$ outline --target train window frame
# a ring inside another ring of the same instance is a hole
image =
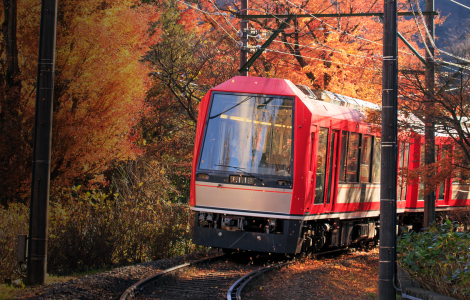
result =
[[[470,177],[462,177],[462,173],[460,169],[458,167],[455,172],[456,176],[454,176],[452,183],[454,185],[463,185],[467,186],[470,185]],[[455,155],[459,154],[460,152],[464,152],[459,148],[457,147],[460,147],[456,145],[453,150],[454,160],[454,166],[455,164]],[[463,163],[461,164],[469,164],[468,160],[465,156],[463,159]]]
[[[200,147],[197,155],[198,157],[196,172],[206,172],[210,171],[211,175],[211,182],[220,183],[229,183],[225,181],[228,180],[230,174],[246,175],[245,172],[241,172],[238,170],[221,170],[203,169],[200,167],[204,145],[207,137],[208,124],[210,120],[210,114],[214,101],[214,97],[220,94],[225,95],[248,96],[253,96],[257,97],[262,96],[266,97],[273,96],[279,98],[289,99],[292,100],[292,128],[291,151],[292,154],[291,159],[291,172],[290,176],[285,176],[262,174],[254,173],[257,177],[261,176],[263,179],[264,187],[272,187],[281,188],[275,183],[281,178],[284,180],[293,181],[295,170],[294,160],[295,142],[295,118],[297,101],[295,96],[284,96],[272,94],[264,94],[238,93],[230,92],[212,91],[210,97],[207,113],[205,117],[203,134],[201,138]],[[292,186],[283,186],[282,189],[291,189],[294,187]]]
[[[350,160],[351,156],[350,157],[351,147],[351,139],[352,135],[357,135],[358,137],[358,145],[356,150],[357,152],[355,156],[356,163],[355,170],[355,181],[350,181],[349,179],[349,175],[346,176],[346,183],[359,183],[359,168],[360,166],[359,161],[361,146],[362,134],[355,132],[349,132],[347,162],[347,174],[349,174],[350,168],[349,169],[350,164]]]
[[[446,199],[446,185],[447,179],[446,177],[439,185],[437,189],[436,197],[436,201],[445,201]],[[444,159],[446,158],[447,154],[447,150],[445,150],[444,144],[440,144],[436,145],[437,148],[436,155],[435,160],[436,158],[436,162],[442,160],[444,154]],[[441,191],[442,193],[442,199],[441,196]]]
[[[405,166],[409,166],[410,157],[411,155],[411,150],[410,152],[411,147],[409,142],[405,142],[405,151],[404,164],[404,168],[408,168]],[[403,184],[403,190],[402,192],[404,195],[402,200],[406,201],[407,190],[408,184],[407,185],[405,179],[402,184]],[[406,175],[408,174],[408,170],[407,169]],[[406,176],[403,177],[406,178]]]
[[[373,160],[372,164],[371,177],[371,183],[380,183],[381,179],[381,137],[374,136],[374,142],[372,154]]]
[[[370,183],[371,181],[372,160],[373,139],[373,135],[363,134],[361,135],[360,152],[359,169],[359,173],[358,175],[359,183]],[[368,161],[370,163],[367,165],[367,170],[365,171],[367,174],[367,181],[363,181],[361,180],[363,167],[363,156],[365,152],[364,146],[365,142],[364,142],[366,138],[370,138],[370,145]]]
[[[328,162],[329,154],[328,152],[330,144],[330,140],[331,128],[327,127],[318,127],[318,136],[316,156],[316,167],[314,171],[315,173],[315,184],[314,188],[315,190],[313,202],[314,205],[324,205],[325,194],[328,174]],[[327,131],[326,138],[326,144],[324,150],[324,176],[322,181],[322,185],[318,189],[317,187],[319,183],[318,178],[319,180],[318,170],[320,166],[318,162],[319,161],[320,147],[321,140],[320,139],[320,131],[325,130]],[[317,193],[317,189],[321,191],[321,193]],[[318,197],[317,195],[322,195]]]
[[[349,147],[349,131],[342,130],[340,139],[341,141],[341,147],[339,153],[339,178],[338,182],[344,184],[348,183],[347,182],[347,154]],[[345,137],[345,140],[343,140],[343,137]]]
[[[313,172],[313,168],[314,162],[313,157],[314,151],[314,147],[315,135],[316,131],[312,131],[310,137],[310,151],[309,156],[310,154],[309,161],[310,161],[309,166],[309,172]]]
[[[417,201],[424,201],[424,180],[420,174],[419,178],[418,189],[418,197]],[[420,167],[424,166],[425,154],[425,144],[422,142],[420,142],[419,145],[419,167]],[[422,199],[419,198],[423,197],[422,198]]]

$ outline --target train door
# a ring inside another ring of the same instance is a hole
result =
[[[437,189],[436,194],[436,205],[441,207],[446,206],[447,206],[448,201],[446,201],[446,193],[449,191],[446,191],[447,179],[443,179],[440,183]],[[443,146],[436,145],[435,148],[435,160],[436,162],[446,157],[446,152]]]
[[[318,146],[316,156],[317,159],[315,187],[314,205],[318,206],[323,205],[325,211],[330,211],[334,197],[336,176],[337,162],[336,148],[339,135],[339,132],[335,130],[332,131],[328,128],[320,128],[318,132]]]
[[[310,137],[309,161],[308,167],[309,169],[309,188],[307,197],[306,212],[310,212],[313,205],[314,198],[315,192],[315,175],[316,177],[315,169],[316,161],[315,159],[317,154],[316,153],[316,146],[315,148],[316,137],[318,134],[316,125],[312,125],[312,127]]]
[[[339,130],[332,130],[330,138],[328,160],[328,168],[327,172],[328,176],[327,187],[327,192],[325,206],[325,211],[331,211],[332,205],[334,201],[335,197],[337,176],[337,156],[336,154],[338,149],[339,141],[338,143],[339,137]]]

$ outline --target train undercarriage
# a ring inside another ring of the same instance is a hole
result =
[[[274,253],[285,253],[294,254],[306,252],[320,252],[349,247],[359,248],[367,250],[377,245],[379,238],[379,217],[349,220],[331,219],[309,220],[303,220],[281,219],[233,215],[214,213],[196,212],[194,241],[196,244],[232,250],[247,250]]]

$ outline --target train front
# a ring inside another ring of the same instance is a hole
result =
[[[291,218],[291,208],[293,185],[294,121],[294,109],[295,95],[278,87],[285,84],[285,80],[235,77],[218,87],[211,90],[204,98],[200,107],[196,142],[195,146],[191,187],[191,209],[195,211],[194,242],[198,244],[226,249],[284,253],[293,253],[297,252],[301,221]],[[269,91],[275,93],[277,86],[278,95],[268,95]]]

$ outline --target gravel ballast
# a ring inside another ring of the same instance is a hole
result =
[[[135,283],[151,275],[171,267],[188,262],[219,255],[221,254],[215,251],[207,253],[196,253],[169,259],[163,259],[156,261],[141,263],[134,265],[117,268],[110,271],[69,280],[65,282],[52,283],[41,287],[29,288],[24,291],[19,299],[36,299],[40,300],[53,299],[118,299],[126,289]]]

